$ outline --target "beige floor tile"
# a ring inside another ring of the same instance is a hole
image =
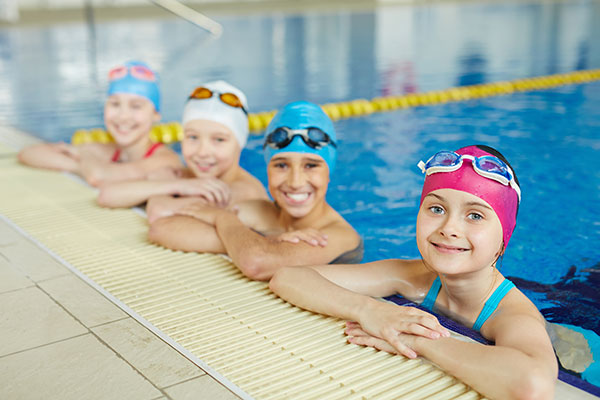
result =
[[[162,388],[205,374],[202,370],[168,345],[150,331],[133,319],[127,319],[97,327],[92,329],[97,335],[152,382],[157,386]]]
[[[0,294],[0,356],[65,339],[88,332],[86,328],[74,319],[37,287],[33,287],[12,292]]]
[[[0,399],[38,399],[59,400],[84,399],[88,400],[99,399],[141,399],[146,400],[160,397],[162,393],[130,366],[92,335],[90,334],[0,358]]]
[[[8,224],[4,221],[0,219],[0,253],[2,249],[8,245],[12,245],[16,244],[18,240],[21,240],[22,236],[20,233],[15,230]]]
[[[21,271],[17,270],[11,266],[0,252],[0,293],[14,290],[32,286],[35,284],[27,278]]]
[[[240,399],[238,397],[208,375],[206,375],[168,388],[164,391],[174,400],[191,400],[200,399],[223,400],[229,400]]]
[[[51,256],[35,244],[21,235],[15,242],[2,246],[0,250],[13,267],[21,271],[34,282],[37,282],[48,279],[69,274],[69,270],[58,262]]]
[[[39,283],[40,287],[72,314],[82,323],[88,327],[91,327],[125,318],[126,314],[101,294],[78,277],[74,275],[70,275],[45,281]]]

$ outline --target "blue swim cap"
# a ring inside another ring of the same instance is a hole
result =
[[[331,120],[318,105],[305,101],[291,102],[281,109],[273,118],[269,124],[266,131],[267,136],[276,129],[282,127],[286,127],[292,129],[304,129],[312,127],[319,128],[328,135],[333,142],[337,144],[337,139],[333,123]],[[331,145],[326,145],[319,149],[316,149],[306,144],[301,136],[295,136],[287,146],[281,149],[276,149],[267,145],[264,150],[264,154],[265,162],[268,164],[272,157],[277,154],[287,152],[309,153],[318,155],[324,159],[328,166],[330,175],[335,168],[337,155],[337,151],[335,147]]]
[[[109,73],[109,81],[108,96],[119,93],[125,93],[138,95],[148,99],[153,103],[156,111],[160,111],[160,93],[158,85],[158,76],[146,63],[138,61],[129,61],[122,65],[114,68]]]

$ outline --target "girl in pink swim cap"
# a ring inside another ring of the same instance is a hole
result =
[[[530,300],[499,272],[495,265],[505,251],[515,226],[521,194],[517,178],[506,159],[497,151],[487,146],[478,145],[437,153],[419,165],[425,176],[416,226],[416,241],[422,258],[417,260],[390,259],[355,265],[336,265],[279,269],[270,282],[271,289],[282,298],[305,309],[349,320],[346,331],[350,343],[368,346],[410,358],[425,357],[488,397],[501,399],[524,398],[552,399],[558,368],[543,317]],[[456,339],[433,315],[414,307],[400,306],[375,299],[397,294],[419,304],[423,308],[441,313],[479,332],[495,346]]]

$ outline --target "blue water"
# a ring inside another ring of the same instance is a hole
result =
[[[68,140],[75,129],[101,126],[107,69],[130,58],[144,59],[161,72],[163,95],[163,121],[178,120],[188,91],[205,80],[226,79],[245,90],[253,111],[273,110],[294,99],[325,103],[565,72],[600,67],[600,1],[547,2],[504,4],[456,4],[400,5],[353,11],[335,9],[289,14],[275,11],[258,15],[210,15],[224,25],[225,33],[218,41],[188,23],[170,18],[107,22],[25,26],[0,26],[0,123],[12,125],[47,140]],[[600,214],[596,209],[600,201],[600,82],[541,91],[391,112],[336,122],[340,141],[338,166],[327,200],[353,224],[366,241],[365,261],[387,258],[418,258],[414,237],[418,200],[423,179],[415,163],[441,149],[455,149],[466,144],[483,143],[498,148],[511,161],[520,179],[523,198],[516,229],[500,268],[533,300],[549,320],[580,326],[600,334]],[[266,182],[259,135],[250,139],[241,164]]]

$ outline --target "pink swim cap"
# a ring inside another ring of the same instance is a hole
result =
[[[464,160],[462,165],[458,170],[450,172],[440,172],[427,175],[424,183],[420,203],[422,203],[426,195],[433,191],[440,189],[452,189],[472,194],[480,198],[490,205],[498,217],[502,227],[503,233],[504,249],[507,246],[516,224],[516,217],[519,201],[517,193],[513,188],[491,179],[481,176],[474,170],[470,160]],[[495,156],[475,146],[468,146],[455,151],[460,155],[470,155],[475,157],[486,156]]]

